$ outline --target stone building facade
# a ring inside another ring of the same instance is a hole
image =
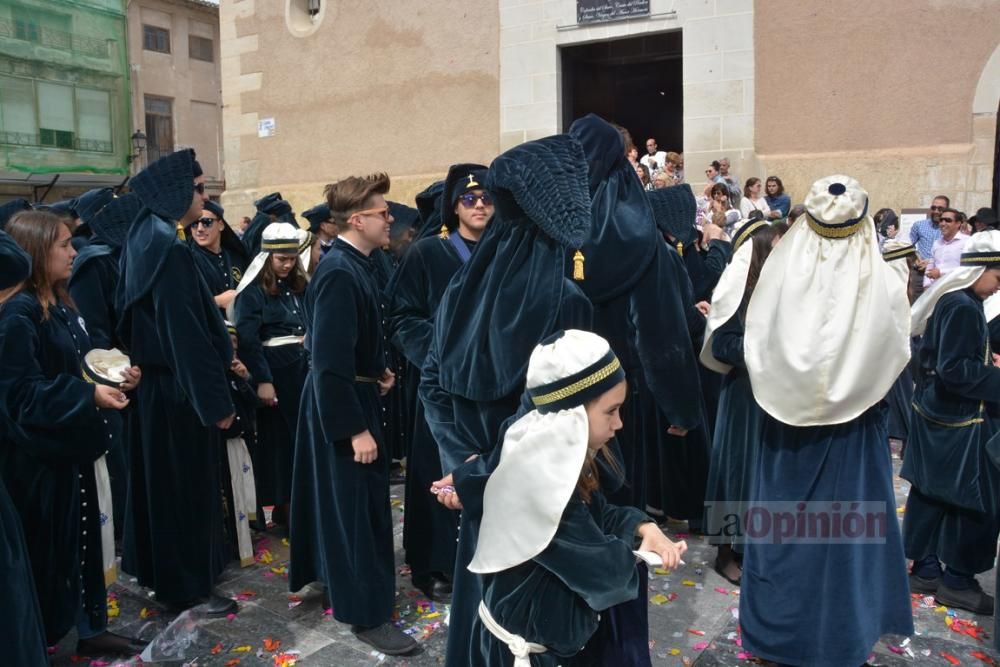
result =
[[[226,191],[222,201],[239,215],[250,214],[253,199],[277,189],[300,211],[319,202],[323,185],[346,175],[385,170],[394,178],[393,198],[406,201],[456,161],[488,161],[515,144],[564,130],[588,92],[596,105],[606,86],[651,64],[665,76],[630,90],[658,94],[673,104],[647,106],[672,139],[660,149],[684,151],[688,180],[698,187],[706,163],[727,155],[738,177],[780,175],[793,199],[800,200],[813,179],[838,171],[856,176],[870,191],[877,207],[909,208],[926,205],[934,194],[945,193],[967,211],[990,203],[995,191],[996,129],[1000,79],[1000,11],[996,0],[934,0],[826,3],[791,0],[649,0],[645,16],[594,24],[577,23],[578,0],[506,0],[466,3],[433,0],[221,0],[220,15]],[[588,45],[601,63],[585,66],[612,68],[612,76],[574,72],[571,91],[569,57]],[[634,128],[640,151],[645,131]],[[668,38],[656,51],[646,43]]]

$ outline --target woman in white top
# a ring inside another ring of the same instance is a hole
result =
[[[753,177],[746,180],[744,191],[744,195],[740,203],[740,209],[743,219],[748,218],[750,213],[754,210],[760,210],[764,215],[767,220],[770,209],[762,193],[762,183],[760,178]]]

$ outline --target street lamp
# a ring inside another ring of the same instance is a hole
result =
[[[131,163],[143,153],[146,147],[147,136],[140,130],[137,130],[131,137],[132,148],[133,152],[127,156],[127,162]]]

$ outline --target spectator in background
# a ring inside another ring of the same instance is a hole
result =
[[[642,157],[640,162],[647,167],[650,173],[656,172],[663,168],[667,156],[666,152],[658,150],[657,144],[655,138],[648,138],[646,144],[647,154]]]
[[[982,207],[977,210],[976,214],[969,218],[969,221],[972,225],[974,232],[980,232],[989,229],[996,229],[998,224],[997,214],[993,209],[986,207]]]
[[[740,218],[740,212],[730,206],[727,186],[722,183],[716,183],[711,186],[707,202],[700,212],[699,223],[704,229],[705,224],[713,223],[729,232]]]
[[[757,210],[762,212],[765,220],[770,219],[770,208],[766,200],[762,195],[762,180],[756,177],[750,177],[746,182],[743,191],[743,196],[739,204],[740,211],[743,218],[748,218],[752,211]]]
[[[734,208],[739,208],[741,200],[743,194],[740,189],[736,175],[731,172],[731,165],[728,157],[723,157],[718,161],[719,165],[718,170],[723,181],[727,186],[731,203]]]
[[[677,174],[677,166],[679,159],[677,153],[669,152],[666,155],[666,160],[660,172],[654,174],[654,188],[655,186],[655,179],[662,174],[666,176],[666,185],[671,186],[679,184],[680,180]]]
[[[668,153],[668,158],[675,164],[675,171],[677,178],[677,183],[679,184],[684,182],[684,158],[683,153]],[[671,155],[675,155],[676,159],[671,159]]]
[[[636,171],[644,190],[652,190],[653,188],[650,172],[649,168],[644,164],[640,162],[636,167]]]
[[[957,214],[960,225],[960,231],[966,235],[970,235],[974,233],[974,229],[972,225],[969,221],[965,213],[960,210]]]
[[[242,239],[245,232],[248,227],[249,227],[251,220],[248,216],[243,216],[238,226],[237,232],[238,238]]]
[[[626,150],[626,156],[630,164],[635,168],[637,164],[639,164],[638,152],[637,148],[633,145]]]
[[[886,241],[893,239],[897,236],[899,227],[898,218],[892,209],[884,208],[876,212],[873,218],[877,233],[880,250],[882,249]]]
[[[934,281],[960,267],[960,258],[969,236],[961,232],[960,212],[952,208],[946,208],[940,213],[939,226],[941,237],[934,242],[930,259],[926,267],[923,284],[924,288],[930,286]]]
[[[658,173],[653,180],[653,189],[660,189],[674,185],[671,182],[670,176],[666,170],[665,170]]]
[[[770,212],[767,217],[772,221],[776,221],[787,217],[791,206],[790,197],[785,193],[782,181],[778,176],[768,176],[765,182],[765,200],[770,208]]]
[[[704,190],[704,196],[711,200],[713,185],[721,183],[725,185],[724,179],[721,176],[719,171],[720,165],[719,161],[712,161],[706,169],[705,173],[707,184]]]
[[[950,206],[950,199],[943,195],[938,195],[933,199],[928,212],[928,217],[913,224],[910,230],[910,242],[916,246],[918,258],[914,263],[911,282],[914,286],[914,299],[918,298],[923,291],[924,279],[924,274],[932,255],[933,243],[941,237],[941,232],[938,226],[941,213],[944,209]]]

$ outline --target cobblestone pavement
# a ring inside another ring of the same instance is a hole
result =
[[[224,574],[219,589],[240,601],[240,613],[229,619],[180,620],[187,628],[175,645],[177,661],[155,663],[239,667],[286,665],[346,667],[377,665],[424,666],[443,664],[448,605],[433,605],[410,586],[401,551],[402,487],[392,487],[396,528],[399,624],[420,641],[422,652],[407,658],[386,658],[355,639],[348,628],[323,612],[319,590],[307,589],[294,596],[287,592],[288,543],[277,530],[257,536],[257,563],[244,569],[232,564]],[[690,665],[706,667],[754,664],[739,645],[737,612],[739,591],[711,570],[715,551],[703,538],[684,535],[684,524],[669,524],[669,532],[688,541],[687,567],[673,573],[650,574],[650,641],[653,666]],[[1000,664],[1000,655],[992,649],[992,618],[937,607],[931,598],[913,598],[916,633],[907,643],[902,637],[885,636],[874,648],[869,663],[889,667],[908,665],[969,665]],[[117,615],[110,619],[113,630],[150,639],[160,635],[174,619],[125,574],[109,589]],[[93,667],[135,664],[111,659],[91,660],[72,656],[75,633],[62,641],[54,658],[54,665],[89,665]],[[897,505],[903,506],[909,485],[896,478]],[[978,640],[963,622],[976,621],[987,638]],[[979,577],[985,590],[993,591],[995,570]]]

